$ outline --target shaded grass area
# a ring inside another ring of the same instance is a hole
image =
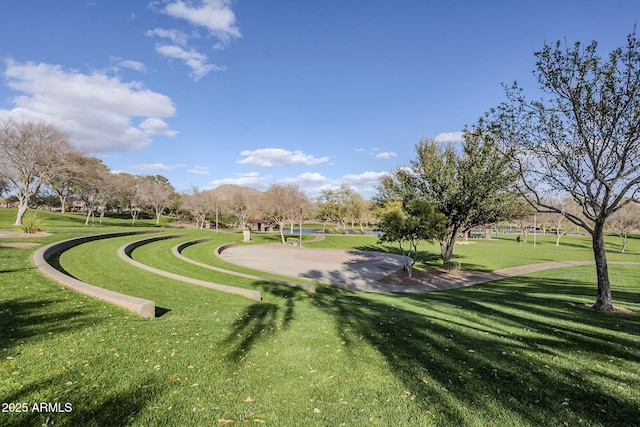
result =
[[[253,425],[384,425],[527,425],[635,425],[640,417],[640,316],[598,313],[578,307],[591,301],[596,290],[591,267],[564,268],[452,291],[417,294],[359,294],[322,286],[317,293],[258,283],[244,283],[263,291],[264,301],[258,302],[141,273],[121,262],[105,247],[75,254],[88,262],[75,264],[60,256],[60,263],[74,275],[148,295],[171,311],[156,319],[142,319],[124,310],[63,288],[42,277],[30,264],[31,249],[0,248],[0,394],[3,402],[70,402],[74,407],[72,413],[0,413],[0,424],[10,426],[38,425],[217,425],[230,422]],[[640,312],[637,266],[611,266],[615,303]],[[154,256],[164,257],[164,248]],[[477,264],[492,263],[478,258]],[[146,256],[153,258],[153,246]]]

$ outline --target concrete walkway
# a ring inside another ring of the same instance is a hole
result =
[[[312,279],[322,283],[338,286],[352,291],[369,292],[423,292],[458,288],[551,269],[576,266],[593,265],[593,261],[574,261],[550,262],[513,267],[490,272],[464,271],[457,274],[435,274],[417,284],[415,280],[388,280],[391,275],[401,270],[404,263],[403,256],[369,251],[327,249],[296,247],[278,244],[267,245],[239,245],[228,248],[221,252],[220,257],[229,262],[246,267],[285,276]],[[640,265],[640,262],[609,262],[610,265],[617,264]]]

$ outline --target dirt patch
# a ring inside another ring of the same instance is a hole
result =
[[[35,247],[40,245],[39,243],[23,242],[13,242],[9,243],[0,243],[0,247],[11,248],[17,248],[22,249]]]
[[[469,271],[461,271],[454,273],[450,273],[442,269],[431,268],[433,269],[419,270],[414,270],[411,278],[409,278],[406,271],[400,270],[381,279],[380,282],[391,285],[400,286],[413,286],[426,285],[431,286],[445,282],[451,282],[452,280],[456,282],[462,281],[478,274],[477,272]]]
[[[34,238],[50,236],[52,234],[45,232],[27,233],[16,231],[0,231],[0,238]]]
[[[637,315],[638,313],[629,309],[622,307],[614,306],[613,310],[609,312],[613,313],[624,314],[633,315]],[[580,304],[576,306],[583,309],[585,309],[594,311],[598,311],[594,309],[592,305],[586,304]]]
[[[44,232],[30,233],[32,234],[16,231],[0,231],[0,238],[34,238],[45,237],[50,235],[50,233]],[[40,243],[26,242],[0,242],[0,247],[11,248],[20,248],[18,249],[30,248],[41,245]]]

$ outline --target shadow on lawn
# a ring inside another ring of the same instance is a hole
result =
[[[0,301],[0,348],[5,364],[0,368],[10,375],[9,366],[18,373],[11,382],[21,382],[20,386],[10,386],[9,391],[0,383],[0,394],[4,403],[28,403],[28,411],[22,413],[0,414],[0,424],[7,427],[51,425],[66,426],[104,426],[127,425],[147,406],[156,399],[163,387],[154,377],[149,376],[146,380],[137,378],[123,388],[116,389],[94,388],[87,386],[86,372],[95,373],[94,381],[101,382],[103,374],[112,370],[109,359],[97,358],[92,361],[92,370],[88,371],[78,363],[65,364],[63,359],[59,365],[53,364],[49,371],[24,382],[22,372],[28,372],[27,378],[33,373],[34,366],[25,365],[20,356],[22,344],[27,340],[31,342],[58,340],[78,332],[88,330],[103,322],[110,320],[92,304],[87,307],[79,306],[75,308],[65,307],[66,299],[43,298],[25,299],[14,298]],[[43,409],[38,406],[40,402],[51,405]]]
[[[294,316],[295,303],[301,298],[307,298],[308,292],[303,290],[270,284],[263,285],[264,292],[268,292],[285,301],[284,313],[281,313],[281,306],[276,304],[261,302],[252,304],[246,309],[245,313],[232,324],[232,330],[223,341],[231,349],[227,354],[227,358],[236,362],[242,359],[258,341],[276,333],[280,329],[287,329]]]
[[[67,310],[60,312],[51,312],[50,307],[63,301],[59,299],[49,299],[27,300],[16,298],[0,300],[0,348],[9,350],[27,338],[47,337],[47,335],[65,333],[85,327],[94,320],[81,320],[81,316],[87,313],[82,310]]]
[[[130,424],[140,412],[157,398],[163,388],[151,376],[140,384],[153,384],[149,387],[135,386],[131,384],[126,390],[110,390],[88,395],[81,395],[77,393],[53,393],[42,399],[42,390],[59,390],[61,384],[68,380],[69,375],[60,373],[28,384],[9,396],[3,396],[3,402],[28,402],[29,411],[10,414],[3,414],[2,423],[3,427],[16,427],[50,425],[76,427],[74,426],[99,427],[121,426]],[[40,408],[40,402],[49,403],[56,406]],[[104,370],[108,370],[109,366],[104,366]]]
[[[393,372],[424,410],[441,414],[450,425],[521,423],[537,425],[590,423],[600,425],[631,425],[640,418],[640,407],[628,391],[640,389],[639,371],[620,377],[610,374],[640,362],[638,343],[632,337],[640,335],[640,317],[597,313],[576,307],[577,301],[594,299],[595,285],[575,280],[570,283],[563,279],[521,277],[459,290],[414,294],[360,294],[322,286],[313,297],[317,306],[334,317],[336,326],[348,345],[364,339],[382,354]],[[637,294],[616,292],[616,299],[634,301]],[[614,391],[610,381],[618,382],[628,392]],[[331,275],[338,280],[341,273],[335,270]],[[592,366],[597,359],[604,366]]]

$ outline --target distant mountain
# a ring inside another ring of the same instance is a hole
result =
[[[260,198],[263,193],[253,188],[236,185],[229,184],[225,184],[217,187],[211,190],[206,191],[211,194],[218,200],[222,202],[229,200],[233,197],[233,195],[239,192],[250,197],[250,198],[255,199]]]

